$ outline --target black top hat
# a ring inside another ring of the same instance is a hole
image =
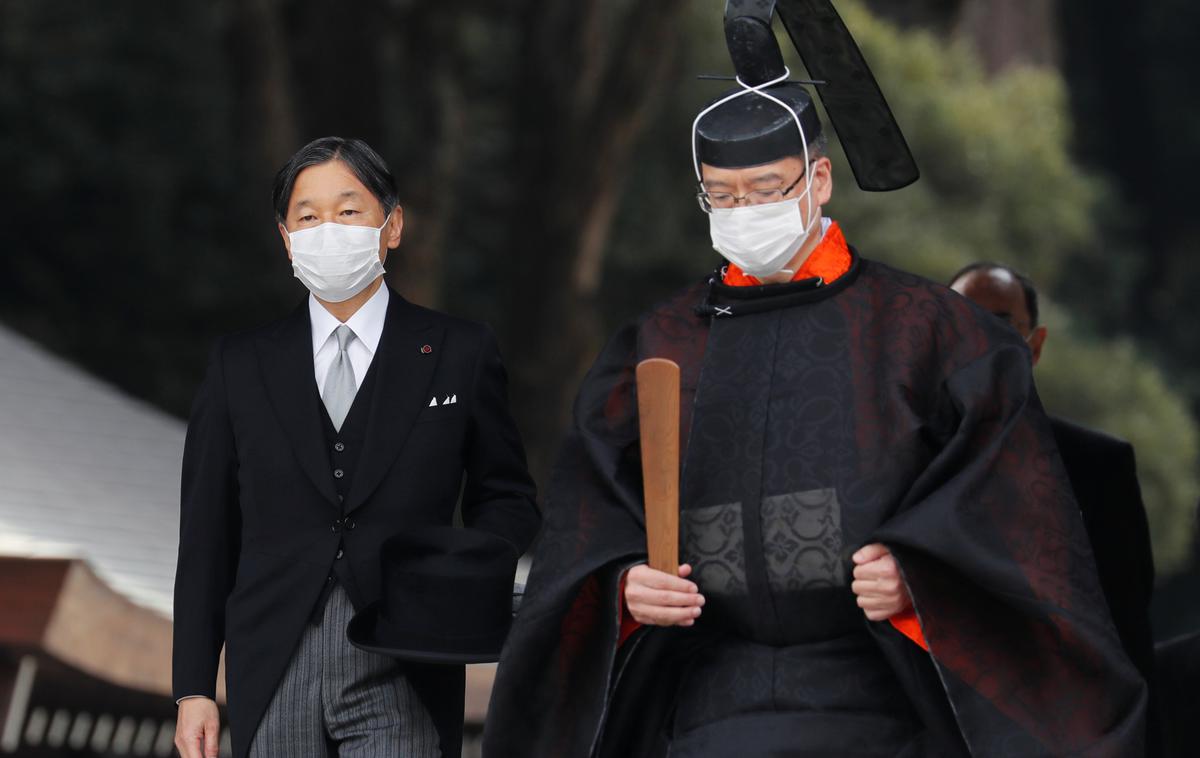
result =
[[[382,598],[359,611],[346,628],[350,643],[367,651],[416,662],[455,664],[497,662],[511,623],[513,582],[519,554],[511,543],[486,531],[448,527],[425,527],[387,539],[380,548]]]

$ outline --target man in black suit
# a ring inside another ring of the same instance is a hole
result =
[[[1127,442],[1051,415],[1051,427],[1089,535],[1101,583],[1112,617],[1126,652],[1149,683],[1153,673],[1153,642],[1148,611],[1155,578],[1148,523],[1137,477],[1133,447]],[[1008,323],[1024,337],[1030,349],[1032,362],[1036,367],[1047,337],[1047,327],[1038,324],[1038,295],[1031,280],[1008,267],[992,263],[975,263],[958,272],[950,281],[950,287]]]
[[[234,756],[457,756],[461,751],[464,675],[463,667],[406,664],[351,647],[344,630],[355,610],[380,597],[379,547],[386,538],[418,527],[451,524],[461,495],[461,519],[467,527],[497,534],[523,553],[541,521],[520,438],[507,406],[505,374],[494,337],[488,328],[410,304],[383,283],[383,262],[400,241],[403,219],[391,173],[378,155],[362,141],[330,137],[314,141],[295,154],[277,175],[274,198],[279,228],[296,274],[312,294],[290,316],[272,325],[223,338],[216,344],[189,423],[183,466],[180,546],[175,590],[174,691],[180,705],[175,743],[185,758],[216,757],[219,728],[214,698],[220,652],[224,644],[228,709]]]

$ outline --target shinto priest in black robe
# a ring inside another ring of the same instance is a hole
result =
[[[615,334],[586,376],[574,408],[574,421],[552,479],[525,599],[500,662],[485,730],[484,753],[489,758],[628,756],[1135,756],[1142,752],[1146,687],[1122,650],[1099,587],[1086,533],[1032,381],[1027,347],[1013,329],[939,284],[866,259],[844,243],[836,225],[828,224],[814,257],[844,260],[836,276],[801,276],[789,283],[756,285],[726,268],[650,310]],[[708,603],[693,628],[644,627],[622,636],[621,577],[646,557],[635,376],[636,363],[651,356],[671,359],[681,365],[681,554]],[[749,166],[805,152],[820,126],[803,87],[776,83],[769,102],[756,92],[728,100],[697,121],[698,160],[710,165]],[[912,626],[866,620],[850,588],[853,552],[869,543],[884,543],[895,556],[913,604]]]

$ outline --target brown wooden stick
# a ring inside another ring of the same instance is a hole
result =
[[[645,517],[650,568],[678,575],[679,565],[679,456],[680,368],[674,361],[652,357],[639,363],[636,369],[642,464],[645,501]]]

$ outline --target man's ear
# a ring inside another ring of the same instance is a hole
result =
[[[400,205],[396,205],[392,211],[387,227],[384,231],[384,237],[387,249],[393,249],[397,248],[401,240],[404,223],[403,209]]]
[[[278,223],[277,226],[283,240],[288,257],[290,261],[292,258],[290,247],[290,237],[286,228],[283,223]]]
[[[1045,326],[1040,326],[1035,328],[1028,339],[1028,343],[1032,353],[1032,362],[1035,367],[1039,361],[1043,346],[1049,332]]]
[[[822,206],[828,203],[831,199],[833,187],[832,170],[832,164],[828,157],[822,156],[815,161],[810,169],[812,173],[814,199],[815,203]]]

